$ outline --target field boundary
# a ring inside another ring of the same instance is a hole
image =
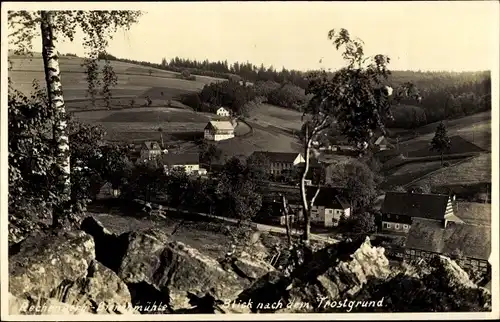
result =
[[[252,126],[244,119],[242,118],[238,118],[237,121],[240,122],[245,123],[243,124],[247,125],[250,130],[250,131],[242,135],[238,136],[238,138],[247,138],[253,135],[254,130]]]
[[[385,162],[384,165],[392,161],[393,160],[397,162],[399,158],[399,163],[390,164],[386,167],[382,166],[384,171],[389,171],[394,169],[394,168],[402,166],[411,163],[426,162],[441,161],[441,156],[412,157],[408,158],[401,155],[401,154],[396,157]],[[485,152],[470,152],[466,153],[448,154],[443,155],[443,161],[458,159],[465,158],[471,158],[476,157],[480,155]]]
[[[430,172],[421,177],[414,180],[402,186],[405,188],[417,182],[425,179],[441,171],[448,169],[448,167],[443,167],[436,170]],[[466,162],[471,160],[478,156],[476,155],[472,156],[470,156],[463,159],[453,165],[453,167],[455,167]]]

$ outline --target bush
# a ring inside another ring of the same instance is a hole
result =
[[[287,84],[270,92],[267,98],[268,103],[279,106],[293,109],[297,110],[301,110],[304,105],[307,101],[307,97],[304,90],[298,86]]]
[[[444,167],[449,167],[450,165],[451,164],[447,161],[446,160],[443,164]]]
[[[181,103],[188,106],[192,108],[196,111],[200,111],[202,107],[202,102],[199,95],[196,93],[189,93],[181,96]]]

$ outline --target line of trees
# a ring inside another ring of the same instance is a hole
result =
[[[410,82],[418,88],[423,100],[416,105],[414,101],[402,100],[400,106],[393,107],[394,119],[387,123],[389,127],[411,129],[448,118],[460,117],[491,109],[491,76],[489,71],[471,72],[451,72],[393,71],[388,75],[387,83],[397,87]],[[200,61],[176,57],[168,61],[163,57],[161,64],[118,58],[117,60],[124,61],[171,71],[180,72],[187,70],[192,74],[222,78],[230,80],[241,79],[255,83],[256,87],[260,88],[258,95],[264,97],[267,102],[278,106],[295,109],[307,100],[304,91],[308,87],[309,77],[314,71],[305,72],[283,68],[278,70],[271,66],[265,67],[262,63],[259,67],[249,62],[243,63],[236,62],[230,65],[227,61],[211,62],[207,60]],[[269,90],[275,90],[274,95],[269,95]],[[334,72],[325,72],[332,78]],[[276,91],[276,88],[284,88],[280,91]],[[294,99],[288,99],[291,95]],[[409,109],[407,105],[412,105]]]

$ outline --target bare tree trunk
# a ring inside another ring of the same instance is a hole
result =
[[[70,168],[70,162],[69,139],[67,131],[67,125],[65,105],[63,96],[59,65],[57,53],[54,43],[54,37],[52,28],[53,22],[53,13],[49,11],[41,11],[41,22],[42,52],[48,96],[49,107],[53,110],[54,114],[53,137],[56,147],[56,165],[58,172],[57,192],[60,199],[59,204],[54,209],[52,222],[53,226],[58,227],[62,226],[63,220],[71,218],[71,209],[70,205],[71,193]]]
[[[291,228],[289,217],[288,207],[286,201],[286,199],[284,195],[282,195],[282,202],[284,211],[283,212],[285,215],[285,219],[286,231],[288,243],[289,249],[292,245]]]
[[[305,182],[308,173],[309,167],[309,161],[310,147],[312,139],[307,137],[305,142],[306,142],[304,150],[305,152],[304,159],[305,157],[305,165],[302,173],[300,187],[300,191],[302,199],[302,207],[303,209],[302,214],[304,218],[303,236],[303,240],[305,244],[309,244],[311,223],[310,220],[310,211],[308,202],[307,198]],[[307,134],[308,129],[306,129]]]

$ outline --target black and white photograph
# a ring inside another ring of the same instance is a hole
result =
[[[5,2],[1,6],[1,199],[1,320],[108,321],[131,320],[388,319],[499,319],[498,144],[500,3],[496,1],[343,1],[71,2]]]

